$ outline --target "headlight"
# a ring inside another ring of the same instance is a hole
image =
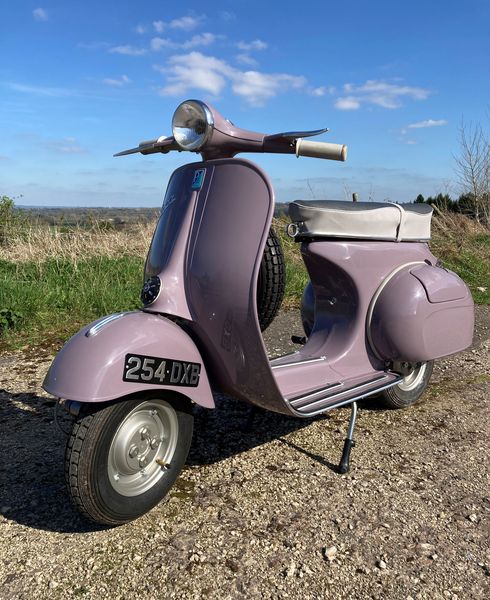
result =
[[[173,136],[180,147],[185,150],[197,150],[202,147],[209,137],[213,128],[213,117],[208,107],[203,103],[197,100],[188,100],[179,105],[174,114],[172,121],[172,126]]]

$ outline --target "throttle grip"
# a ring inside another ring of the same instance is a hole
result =
[[[347,157],[347,145],[319,142],[305,141],[302,137],[296,140],[296,156],[301,156],[327,159],[341,161],[345,161]]]

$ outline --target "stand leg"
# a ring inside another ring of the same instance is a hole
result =
[[[345,439],[344,444],[341,460],[338,469],[340,474],[344,474],[348,472],[350,467],[350,457],[351,449],[355,446],[355,442],[353,438],[353,434],[357,416],[357,403],[353,402],[351,405],[351,413],[347,435]]]

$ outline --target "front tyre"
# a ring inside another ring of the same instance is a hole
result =
[[[65,473],[69,493],[75,505],[86,517],[99,524],[115,526],[126,523],[146,513],[165,497],[185,463],[192,439],[193,419],[189,405],[166,396],[160,397],[154,393],[147,396],[120,401],[92,413],[82,414],[75,420],[71,435],[68,439],[65,456]]]
[[[405,408],[418,402],[425,391],[427,387],[432,373],[434,361],[429,361],[417,364],[413,371],[406,376],[396,385],[385,390],[381,394],[381,401],[386,408],[395,409]]]

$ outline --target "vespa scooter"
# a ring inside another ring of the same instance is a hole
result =
[[[341,406],[353,406],[339,471],[348,471],[358,400],[381,395],[388,407],[401,408],[417,402],[428,384],[434,359],[463,350],[472,342],[474,309],[470,291],[459,277],[442,266],[429,250],[431,210],[429,206],[327,201],[298,201],[291,203],[289,233],[298,243],[311,280],[303,294],[302,313],[305,337],[293,339],[300,345],[298,351],[269,361],[261,333],[277,312],[283,292],[283,260],[279,241],[271,229],[275,196],[269,179],[258,166],[235,155],[247,152],[270,152],[344,161],[348,150],[342,145],[304,140],[327,130],[268,135],[240,129],[202,101],[188,100],[179,105],[172,118],[172,136],[148,141],[119,154],[185,151],[200,153],[203,159],[177,169],[171,176],[145,266],[141,310],[110,315],[88,325],[68,341],[56,357],[44,381],[44,390],[57,397],[74,418],[66,449],[65,468],[69,493],[80,511],[95,522],[112,525],[128,522],[152,508],[166,495],[184,465],[191,442],[193,423],[192,404],[213,409],[215,392],[224,393],[264,409],[300,418],[312,417]]]

